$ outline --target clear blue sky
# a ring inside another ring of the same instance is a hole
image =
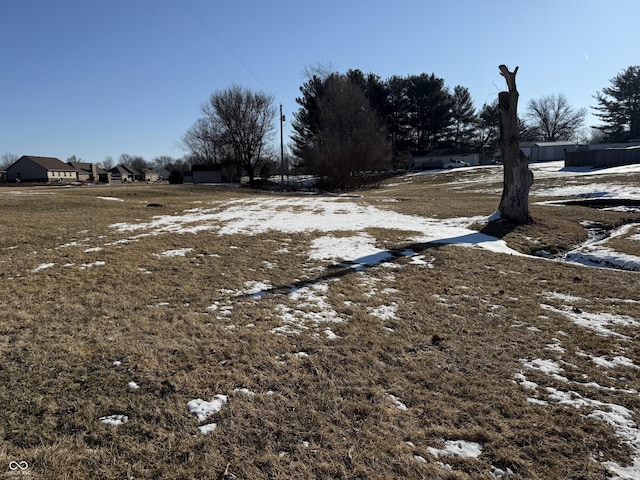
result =
[[[330,64],[341,73],[353,67],[382,76],[434,73],[445,80],[451,90],[456,84],[468,87],[478,108],[494,99],[505,86],[497,65],[520,66],[517,78],[522,114],[529,99],[563,92],[575,108],[594,106],[593,94],[610,84],[609,80],[627,66],[640,64],[640,0],[537,0],[533,1],[471,0],[399,0],[395,2],[375,0],[327,0],[317,3],[298,0],[251,1],[171,0],[0,0],[0,153],[52,156],[65,160],[73,154],[86,161],[99,162],[109,155],[116,159],[122,153],[141,155],[148,160],[160,155],[179,157],[185,153],[179,146],[180,138],[200,115],[200,108],[212,92],[235,84],[273,94],[286,115],[285,143],[306,65]]]

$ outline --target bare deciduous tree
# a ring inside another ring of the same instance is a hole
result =
[[[112,156],[107,156],[100,162],[100,166],[105,170],[111,170],[114,166],[114,160]]]
[[[256,173],[268,151],[269,140],[275,129],[275,123],[276,111],[273,97],[264,93],[251,91],[239,86],[234,86],[227,89],[214,92],[211,96],[208,103],[203,106],[203,112],[210,122],[219,142],[232,150],[236,162],[249,175],[249,183],[253,186]]]
[[[586,108],[575,109],[571,107],[567,98],[563,93],[556,95],[550,95],[544,96],[539,99],[531,99],[528,103],[528,111],[526,116],[530,124],[536,131],[543,141],[549,141],[570,140],[576,135],[583,124],[585,120],[587,112]]]
[[[154,157],[151,162],[151,166],[152,165],[154,169],[159,170],[166,169],[167,166],[172,164],[176,161],[173,157],[165,155],[161,155],[161,156]]]
[[[531,221],[528,208],[528,201],[529,191],[533,183],[533,173],[529,170],[527,157],[521,152],[519,145],[517,105],[519,96],[516,86],[515,79],[518,67],[511,73],[505,65],[500,65],[499,69],[506,81],[508,87],[508,91],[499,92],[498,103],[501,117],[499,145],[502,153],[502,160],[504,167],[503,192],[499,207],[500,219],[517,224],[525,224]]]
[[[0,169],[6,169],[16,161],[19,159],[18,155],[10,153],[4,153],[0,158]]]
[[[324,80],[334,73],[335,69],[334,65],[330,62],[322,63],[318,62],[318,63],[304,66],[302,71],[302,75],[306,80],[310,80],[316,77],[322,80]]]
[[[126,153],[122,153],[118,159],[119,164],[129,167],[141,172],[150,166],[143,157],[138,155],[131,155]]]
[[[217,136],[210,118],[208,116],[199,118],[187,131],[182,138],[182,144],[189,153],[192,159],[199,163],[211,164],[216,163],[216,152]]]

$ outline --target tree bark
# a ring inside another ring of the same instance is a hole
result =
[[[500,219],[517,224],[526,224],[531,222],[528,206],[529,191],[533,183],[533,174],[528,167],[528,159],[521,151],[519,147],[517,107],[519,94],[516,87],[515,79],[518,67],[511,73],[505,65],[500,65],[499,69],[507,84],[508,91],[499,92],[499,108],[501,117],[499,146],[502,154],[502,160],[504,167],[503,192],[499,207]]]

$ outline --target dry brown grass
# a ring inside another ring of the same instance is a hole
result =
[[[637,369],[621,367],[606,371],[579,353],[601,356],[624,355],[640,363],[636,342],[599,336],[540,306],[545,303],[561,310],[569,300],[548,295],[549,291],[577,297],[571,305],[584,310],[637,317],[638,273],[603,270],[452,246],[414,245],[415,250],[430,260],[433,268],[413,264],[406,258],[361,271],[311,260],[305,255],[315,233],[295,235],[280,233],[220,236],[210,232],[148,236],[124,244],[117,241],[133,237],[109,226],[118,222],[147,222],[152,217],[263,194],[212,187],[166,186],[129,186],[67,189],[32,189],[27,196],[0,191],[0,203],[6,219],[0,228],[0,386],[0,475],[11,461],[28,460],[30,477],[52,479],[119,478],[214,479],[249,478],[397,478],[492,479],[491,466],[513,470],[512,479],[601,479],[606,470],[591,458],[629,463],[629,450],[606,423],[589,418],[582,410],[551,403],[545,407],[529,404],[526,397],[543,397],[543,386],[575,391],[591,398],[639,410],[638,396],[580,386],[589,381],[628,390],[640,390]],[[438,217],[489,215],[497,206],[496,184],[466,191],[450,178],[465,180],[462,171],[444,175],[417,177],[364,193],[364,202],[401,213]],[[540,249],[564,252],[585,237],[584,219],[616,227],[633,216],[581,207],[533,206],[534,224],[498,233],[514,248],[527,253]],[[521,358],[562,360],[570,385],[537,371],[525,371],[527,378],[542,385],[535,393],[512,381],[523,369]],[[211,420],[219,427],[204,436],[196,428],[202,424],[185,406],[193,398],[209,400],[217,394],[229,395],[229,402]],[[341,322],[316,325],[308,321],[298,335],[272,334],[295,309],[320,312],[334,310]],[[485,448],[478,459],[435,458],[427,450],[449,439],[481,442]],[[369,231],[384,249],[405,249],[407,233],[377,229]],[[292,300],[291,285],[322,288],[326,305]],[[264,282],[274,287],[260,299],[240,294],[252,282]],[[101,424],[100,417],[125,413],[130,422],[119,426]],[[371,312],[383,305],[395,305],[396,317],[382,319]],[[161,257],[163,251],[192,248],[184,257]],[[563,353],[547,349],[562,332]],[[394,395],[408,407],[400,411],[388,395]],[[635,338],[635,328],[619,327],[619,331]],[[324,329],[330,328],[339,338],[327,339]],[[141,387],[134,392],[126,387],[131,380]],[[44,262],[56,265],[35,272]],[[98,198],[119,197],[123,202]]]

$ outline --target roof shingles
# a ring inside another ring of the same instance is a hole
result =
[[[75,168],[63,162],[57,158],[53,157],[26,156],[25,156],[20,158],[25,158],[30,160],[42,167],[48,170],[65,171],[75,171]]]

